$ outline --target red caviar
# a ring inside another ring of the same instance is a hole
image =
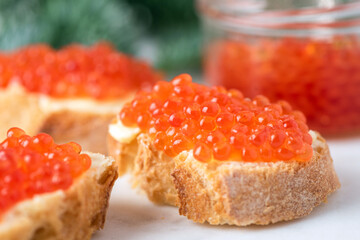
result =
[[[18,128],[12,128],[7,132],[7,137],[0,145],[0,215],[20,201],[29,199],[38,194],[53,192],[59,190],[65,190],[71,186],[74,180],[90,167],[91,163],[90,157],[85,154],[80,154],[81,148],[77,143],[70,143],[59,145],[55,144],[49,135],[41,133],[33,137],[26,135],[24,131]]]
[[[4,88],[8,86],[10,82],[18,82],[25,87],[28,91],[46,94],[56,98],[77,97],[87,97],[104,100],[125,97],[129,92],[144,88],[150,88],[157,81],[162,79],[161,75],[153,70],[148,64],[140,60],[137,60],[126,55],[118,52],[109,44],[104,42],[100,42],[90,47],[86,47],[79,45],[71,45],[59,50],[55,50],[44,44],[32,45],[23,48],[12,52],[4,52],[0,53],[0,86]]]
[[[153,140],[155,148],[173,157],[185,150],[193,150],[193,154],[196,159],[205,163],[213,159],[223,161],[229,160],[242,161],[263,161],[267,162],[295,160],[302,162],[310,161],[312,154],[312,139],[309,134],[305,116],[300,111],[293,111],[290,105],[283,101],[272,103],[265,97],[259,95],[252,99],[244,98],[241,92],[237,90],[227,90],[221,87],[209,87],[191,82],[191,77],[187,74],[182,74],[170,82],[158,82],[151,92],[139,92],[131,103],[125,105],[119,115],[120,119],[125,126],[131,127],[138,126],[143,132],[147,132]],[[146,119],[146,121],[139,121],[139,119]]]
[[[238,40],[225,40],[213,43],[208,46],[205,57],[205,74],[210,83],[216,85],[220,84],[230,88],[235,88],[240,90],[249,97],[253,97],[259,94],[264,94],[272,101],[283,99],[291,103],[294,108],[299,109],[307,116],[309,127],[327,133],[349,132],[360,128],[360,44],[358,36],[339,36],[328,39],[294,38],[290,37],[275,39],[265,38],[249,42]]]

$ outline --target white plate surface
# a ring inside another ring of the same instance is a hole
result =
[[[304,239],[308,240],[315,239],[360,239],[360,138],[342,140],[329,140],[330,150],[334,160],[336,170],[342,185],[341,189],[328,198],[328,203],[320,205],[308,216],[302,219],[265,226],[236,227],[232,226],[212,226],[208,224],[197,224],[178,214],[178,210],[174,207],[164,206],[157,206],[150,203],[144,195],[138,194],[136,190],[131,189],[128,177],[122,178],[117,181],[113,190],[105,228],[94,235],[93,240],[132,239],[157,240],[176,240],[180,239],[193,240],[204,239],[208,240],[215,239],[246,239],[289,240]]]

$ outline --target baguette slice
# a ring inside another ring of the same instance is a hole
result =
[[[2,70],[0,74],[0,138],[6,136],[6,131],[11,127],[18,127],[25,130],[28,134],[33,135],[41,131],[50,134],[58,144],[74,141],[78,142],[85,150],[106,154],[107,149],[106,144],[107,127],[112,119],[120,110],[122,106],[136,91],[149,88],[157,81],[163,79],[162,73],[158,72],[145,61],[117,51],[111,43],[101,41],[90,46],[84,46],[77,44],[71,44],[60,49],[54,49],[46,44],[33,44],[8,52],[0,52],[0,66]]]
[[[90,169],[82,175],[78,177],[71,187],[65,191],[60,190],[55,192],[38,195],[31,199],[19,203],[4,214],[0,220],[0,239],[7,240],[36,240],[45,239],[68,240],[77,240],[90,239],[93,232],[103,227],[105,219],[108,202],[113,185],[117,177],[117,167],[114,160],[100,154],[88,153],[92,160],[92,165]]]
[[[20,84],[11,84],[8,88],[0,90],[0,110],[1,114],[0,123],[0,137],[5,137],[8,129],[15,126],[24,129],[29,135],[34,135],[41,131],[50,134],[56,143],[60,144],[72,141],[79,143],[84,149],[92,152],[107,153],[106,140],[108,125],[114,117],[120,110],[122,106],[134,93],[130,93],[124,98],[112,101],[98,101],[90,99],[57,99],[44,95],[27,92]]]
[[[120,142],[109,134],[108,138],[110,155],[114,156],[119,164],[119,173],[132,172],[135,186],[139,186],[147,195],[150,200],[156,203],[178,206],[180,214],[186,216],[193,221],[202,223],[207,222],[214,225],[225,224],[244,226],[251,224],[258,224],[262,225],[299,218],[309,214],[314,207],[325,201],[328,195],[340,187],[339,181],[333,167],[333,162],[326,141],[317,133],[311,132],[313,139],[312,145],[314,153],[312,158],[308,163],[290,162],[260,163],[248,163],[232,161],[203,163],[193,159],[192,152],[184,151],[174,158],[170,158],[162,152],[157,151],[153,145],[149,136],[145,134],[139,134],[136,141],[132,140],[125,143]],[[131,157],[136,155],[135,160]]]

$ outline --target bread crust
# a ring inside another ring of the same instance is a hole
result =
[[[140,134],[138,138],[138,144],[139,146],[137,154],[135,158],[133,173],[134,186],[138,186],[145,191],[150,200],[158,204],[162,204],[177,205],[177,193],[170,174],[173,170],[175,166],[175,163],[172,158],[168,156],[164,153],[156,150],[151,141],[150,137],[144,134]]]
[[[103,227],[105,220],[108,203],[112,187],[117,177],[117,166],[112,158],[106,158],[99,154],[89,154],[92,159],[92,167],[76,180],[72,186],[66,191],[58,191],[51,193],[38,195],[32,199],[21,202],[3,215],[0,224],[0,239],[13,240],[40,240],[44,239],[51,240],[79,240],[90,239],[93,232]]]
[[[145,134],[141,134],[127,145],[116,140],[109,134],[108,139],[109,154],[115,158],[119,167],[119,176],[120,176],[128,172],[132,172],[132,177],[133,187],[138,187],[145,192],[149,199],[153,202],[159,204],[163,204],[176,205],[178,199],[176,190],[173,183],[171,175],[169,173],[175,168],[175,163],[172,158],[169,157],[162,152],[157,151],[151,143],[151,139]]]
[[[308,163],[290,162],[260,163],[227,162],[213,161],[209,163],[202,163],[194,159],[191,152],[183,152],[174,158],[170,158],[155,149],[149,137],[145,134],[141,134],[137,137],[138,145],[137,155],[134,160],[134,167],[132,173],[133,179],[137,184],[148,196],[150,200],[157,203],[174,205],[179,207],[179,212],[195,222],[215,224],[226,224],[242,226],[253,224],[261,225],[294,219],[308,215],[314,207],[325,201],[328,195],[340,187],[340,183],[333,167],[333,163],[326,142],[317,132],[313,145],[314,153],[313,157]],[[164,196],[171,192],[171,198]],[[116,145],[109,145],[110,148]],[[114,153],[114,149],[109,150]]]
[[[314,207],[325,201],[329,195],[341,186],[333,167],[333,162],[330,156],[328,146],[323,138],[318,135],[317,141],[322,143],[314,149],[314,156],[308,163],[302,163],[295,161],[289,162],[261,163],[249,163],[237,162],[221,163],[215,161],[206,165],[194,160],[191,154],[184,152],[175,158],[176,167],[172,174],[179,198],[180,204],[179,212],[196,222],[202,223],[206,221],[212,224],[228,224],[242,226],[253,224],[264,225],[281,221],[291,220],[308,215]]]

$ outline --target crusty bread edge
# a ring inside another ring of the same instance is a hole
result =
[[[64,191],[60,190],[55,192],[36,196],[32,199],[24,201],[18,204],[3,215],[0,226],[0,239],[13,240],[30,240],[34,239],[39,240],[43,239],[72,240],[77,240],[90,239],[93,232],[103,227],[104,223],[110,195],[113,185],[117,177],[117,165],[113,159],[100,154],[88,153],[92,160],[92,167],[76,180],[76,181],[68,190]]]
[[[267,224],[285,220],[289,220],[301,217],[310,213],[314,207],[325,201],[328,195],[340,187],[340,183],[333,167],[333,163],[325,140],[317,132],[313,134],[315,138],[313,142],[314,156],[307,164],[295,162],[259,163],[221,162],[215,161],[210,164],[205,164],[194,160],[190,153],[185,151],[170,161],[165,155],[158,152],[153,146],[149,137],[145,134],[138,135],[137,141],[129,144],[122,144],[109,135],[108,140],[109,152],[121,163],[119,171],[123,173],[130,170],[134,183],[146,193],[149,199],[155,203],[179,206],[180,213],[197,222],[208,222],[212,224],[233,224],[241,226],[252,224]],[[272,189],[282,198],[287,197],[286,202],[280,199],[278,201],[271,199],[271,185],[268,181],[278,184],[284,181],[300,181],[302,175],[317,180],[312,184],[304,178],[302,182],[304,188],[308,188],[317,195],[303,202],[305,207],[301,207],[301,202],[295,197],[291,198],[292,190],[289,186],[282,185],[283,189]],[[250,204],[252,199],[240,199],[231,202],[230,189],[244,196],[255,196],[251,193],[258,191],[259,196],[264,193],[269,200],[256,196],[259,202],[266,203],[266,206],[257,206],[253,214],[248,214],[251,208],[245,205],[240,207],[239,202]],[[234,188],[236,183],[227,184],[223,183],[234,181],[234,176],[247,182],[244,186],[251,184],[258,184],[257,188],[249,189],[245,193]],[[136,158],[131,157],[135,153],[127,151],[138,148]],[[315,176],[317,172],[324,173],[319,177]],[[239,214],[241,208],[245,209],[245,213]]]
[[[308,215],[317,206],[326,200],[329,195],[341,186],[333,166],[333,161],[330,155],[326,141],[317,133],[313,145],[314,153],[313,157],[308,163],[302,163],[295,161],[290,162],[258,163],[230,162],[220,163],[216,161],[206,164],[194,160],[192,154],[188,152],[183,152],[175,158],[175,169],[172,174],[179,198],[179,212],[196,222],[208,222],[215,225],[224,224],[243,226],[254,224],[262,225],[299,218]]]

